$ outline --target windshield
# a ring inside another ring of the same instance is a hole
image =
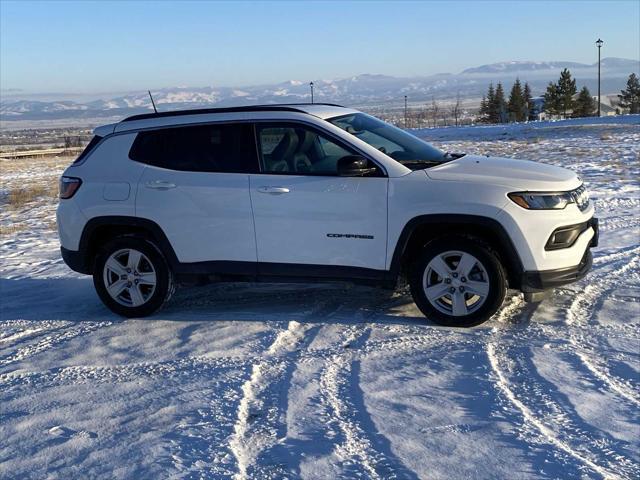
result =
[[[411,134],[399,128],[395,127],[367,114],[357,113],[328,119],[329,122],[350,133],[402,164],[412,169],[424,169],[460,157],[459,153],[454,155],[443,152]]]

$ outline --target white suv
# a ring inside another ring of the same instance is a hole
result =
[[[537,300],[546,289],[581,279],[591,267],[590,247],[597,245],[598,223],[581,180],[571,171],[534,162],[442,152],[410,134],[356,110],[328,104],[306,104],[197,110],[138,115],[96,129],[93,141],[63,175],[57,215],[63,260],[75,271],[92,275],[99,297],[113,311],[128,318],[152,314],[171,296],[176,282],[192,280],[328,281],[345,280],[394,288],[400,275],[407,276],[415,303],[429,319],[449,326],[474,326],[486,320],[501,306],[507,287],[522,290],[527,300]]]

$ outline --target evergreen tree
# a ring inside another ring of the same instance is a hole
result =
[[[545,94],[543,95],[545,103],[544,108],[545,112],[554,115],[558,114],[560,110],[560,106],[558,88],[556,84],[552,82],[549,82]]]
[[[488,111],[488,105],[485,94],[484,94],[480,103],[479,116],[479,121],[483,123],[487,123]]]
[[[487,114],[486,119],[487,123],[498,123],[499,113],[496,109],[496,96],[494,88],[493,83],[491,83],[488,89],[487,98]]]
[[[523,95],[525,112],[524,116],[526,121],[535,120],[533,112],[534,108],[534,105],[532,97],[531,89],[528,83],[525,83]]]
[[[621,91],[621,94],[618,96],[620,100],[620,106],[624,108],[629,109],[629,113],[634,114],[640,113],[640,81],[634,72],[628,78],[626,89]]]
[[[507,121],[506,102],[503,88],[501,83],[498,82],[495,92],[494,102],[494,106],[493,110],[496,116],[494,123],[504,123]]]
[[[510,92],[507,108],[509,121],[521,122],[526,119],[526,107],[521,84],[517,77]]]
[[[574,102],[573,97],[577,91],[575,79],[572,79],[570,71],[565,68],[561,73],[557,85],[559,109],[565,117],[567,117],[567,113],[574,109]]]
[[[575,102],[573,113],[573,117],[588,117],[593,116],[596,108],[596,103],[593,99],[589,91],[586,86],[583,86]]]

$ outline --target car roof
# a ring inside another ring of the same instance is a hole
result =
[[[126,122],[147,119],[179,116],[209,114],[233,113],[246,112],[283,111],[308,113],[323,119],[355,111],[347,108],[340,105],[324,103],[321,104],[316,103],[312,104],[275,104],[242,106],[221,108],[192,109],[140,114],[125,118],[122,122]]]
[[[303,103],[296,104],[280,104],[258,105],[218,108],[195,109],[179,110],[140,114],[127,117],[118,123],[100,126],[93,131],[97,135],[104,136],[117,131],[121,132],[143,128],[164,127],[171,126],[172,124],[181,125],[206,121],[238,119],[249,120],[253,118],[265,118],[265,114],[271,116],[275,113],[281,112],[285,118],[287,113],[308,114],[324,120],[330,118],[343,115],[358,113],[358,111],[353,109],[334,104],[322,103],[307,104]]]

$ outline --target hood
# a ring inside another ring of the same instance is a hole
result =
[[[472,155],[466,155],[459,159],[425,170],[426,174],[434,180],[459,181],[500,185],[523,191],[562,191],[576,189],[581,183],[576,173],[564,168],[531,161],[496,157],[491,157]]]

